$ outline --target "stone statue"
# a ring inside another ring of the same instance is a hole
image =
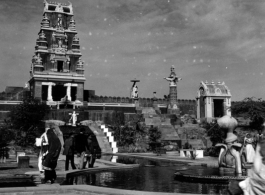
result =
[[[258,143],[256,149],[253,166],[251,169],[248,174],[248,178],[244,180],[239,183],[240,188],[243,190],[244,194],[245,195],[258,195],[265,194],[265,159],[265,140],[263,137]]]
[[[57,6],[55,11],[58,12],[63,12],[63,8],[61,3],[58,3],[58,6]]]
[[[138,81],[134,81],[131,91],[131,98],[137,99],[138,97],[138,88],[136,84]]]
[[[178,81],[182,80],[182,78],[176,76],[175,69],[173,65],[171,67],[171,72],[169,77],[167,77],[163,78],[170,82],[170,86],[176,86]]]
[[[225,115],[217,120],[218,125],[221,129],[225,129],[227,132],[225,142],[224,144],[217,144],[216,146],[221,148],[218,160],[219,166],[219,167],[234,168],[236,173],[239,175],[242,174],[242,167],[241,162],[240,151],[242,144],[238,143],[237,140],[237,136],[233,133],[236,128],[238,124],[238,123],[235,118],[231,117],[232,116]]]
[[[62,18],[61,14],[58,14],[57,25],[57,29],[61,30],[62,28]]]
[[[244,142],[240,152],[241,159],[242,163],[242,167],[245,168],[248,164],[251,165],[253,164],[255,156],[254,143],[255,139],[254,141],[253,135],[252,137],[251,134],[246,134],[245,139],[244,137]]]
[[[76,126],[77,119],[77,115],[79,115],[77,112],[76,114],[74,110],[73,113],[69,113],[70,116],[71,114],[71,118],[69,120],[69,124],[71,121],[72,119],[72,126]]]

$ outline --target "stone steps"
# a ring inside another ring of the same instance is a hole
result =
[[[91,124],[89,127],[94,133],[96,136],[97,140],[102,152],[111,153],[112,153],[112,148],[111,150],[110,144],[107,138],[99,127],[95,124]]]

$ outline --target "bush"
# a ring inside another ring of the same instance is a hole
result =
[[[206,149],[206,154],[207,152],[209,156],[218,157],[220,152],[220,147],[217,147],[213,146],[211,147]]]
[[[44,123],[42,123],[42,121],[45,116],[49,111],[50,108],[44,103],[39,101],[39,100],[31,98],[27,98],[29,99],[24,99],[22,103],[17,105],[11,110],[10,115],[10,122],[12,126],[12,130],[13,128],[15,130],[15,134],[14,138],[16,142],[17,145],[24,146],[34,145],[35,141],[35,138],[40,135],[43,130],[44,132]]]

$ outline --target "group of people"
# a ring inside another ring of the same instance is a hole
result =
[[[63,154],[66,155],[65,168],[66,172],[69,168],[69,161],[70,161],[72,169],[76,169],[74,157],[75,153],[78,159],[78,163],[77,165],[79,169],[83,169],[86,168],[86,164],[88,164],[88,168],[93,168],[96,158],[96,150],[92,141],[92,136],[90,135],[87,137],[84,133],[85,129],[81,128],[79,134],[75,136],[72,132],[69,136],[65,141]]]
[[[40,138],[36,138],[36,146],[41,147],[39,156],[38,167],[41,174],[44,174],[44,178],[43,183],[49,181],[53,184],[57,176],[55,170],[57,163],[62,147],[64,148],[63,155],[66,155],[65,166],[66,172],[69,168],[69,161],[71,164],[72,169],[76,169],[75,158],[75,153],[78,159],[77,168],[81,169],[85,169],[87,162],[89,168],[92,168],[94,165],[96,157],[96,150],[91,139],[91,136],[87,137],[84,133],[85,129],[81,127],[79,135],[74,136],[74,133],[70,133],[68,138],[66,139],[64,143],[59,138],[58,134],[54,128],[46,128],[45,132],[44,132]]]
[[[6,143],[0,143],[0,163],[6,163],[6,159],[8,158],[8,148]]]

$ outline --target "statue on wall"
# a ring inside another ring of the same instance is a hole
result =
[[[138,99],[138,86],[135,84],[140,81],[135,79],[130,81],[133,82],[133,85],[131,89],[131,98],[136,99]]]
[[[172,65],[171,68],[171,72],[169,77],[167,77],[163,78],[170,82],[170,86],[176,86],[178,81],[182,80],[182,78],[176,76],[175,69],[174,65]]]
[[[132,92],[131,97],[134,98],[138,98],[138,87],[136,85],[136,83],[135,83],[132,88]]]
[[[62,30],[63,26],[62,21],[62,15],[60,14],[58,14],[57,25],[57,29]]]
[[[71,122],[72,126],[76,126],[77,119],[77,115],[79,115],[77,112],[76,114],[74,110],[73,113],[69,113],[70,116],[71,114],[71,118],[69,120],[69,124],[72,120],[72,124]]]
[[[242,163],[242,167],[244,168],[248,165],[252,165],[254,161],[255,155],[254,143],[255,141],[252,135],[248,133],[244,138],[244,142],[242,147],[241,150],[240,154]]]

